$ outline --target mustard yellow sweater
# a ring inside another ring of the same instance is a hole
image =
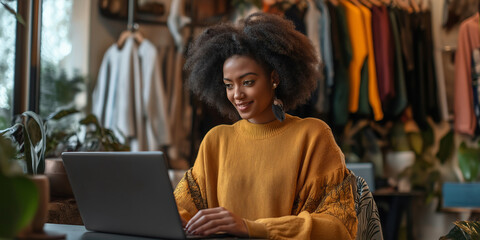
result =
[[[175,195],[180,214],[188,221],[201,209],[216,207],[223,207],[242,217],[246,222],[250,237],[277,239],[356,239],[357,222],[351,186],[353,177],[345,166],[344,156],[335,142],[330,129],[323,121],[311,118],[302,119],[288,115],[283,122],[275,121],[265,124],[252,124],[245,120],[241,120],[232,125],[222,125],[211,129],[202,142],[194,167],[187,172],[176,188]]]

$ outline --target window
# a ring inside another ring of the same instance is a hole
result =
[[[84,107],[86,103],[85,82],[84,71],[79,69],[87,65],[80,61],[82,53],[78,54],[78,50],[85,52],[85,48],[74,48],[73,44],[77,39],[81,30],[78,26],[82,21],[75,21],[78,16],[78,10],[75,10],[74,5],[84,1],[62,0],[42,0],[41,52],[40,53],[41,57],[39,111],[41,115],[45,117],[61,108],[69,108],[74,107],[78,109]]]
[[[2,56],[0,59],[0,129],[3,129],[9,126],[13,113],[13,97],[14,77],[15,59],[16,29],[17,21],[14,15],[7,11],[6,7],[0,5],[0,56]],[[14,10],[16,10],[17,2],[13,1],[3,2]]]

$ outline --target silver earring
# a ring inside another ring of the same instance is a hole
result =
[[[284,119],[285,121],[285,113],[282,101],[279,99],[275,97],[272,106],[272,110],[276,118],[281,122],[283,122]]]
[[[276,89],[277,85],[277,83],[273,83],[273,88]]]

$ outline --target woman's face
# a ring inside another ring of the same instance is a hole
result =
[[[266,73],[263,67],[252,58],[247,56],[234,55],[225,61],[223,67],[223,79],[226,89],[227,97],[237,110],[242,119],[246,119],[250,122],[255,123],[265,123],[276,120],[271,107],[274,95],[273,79],[270,74]]]

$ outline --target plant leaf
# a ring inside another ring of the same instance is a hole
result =
[[[467,238],[468,239],[480,239],[480,222],[476,221],[456,221],[454,224],[461,229],[461,230]]]
[[[39,116],[35,113],[31,111],[27,111],[21,114],[25,117],[26,127],[26,132],[30,140],[26,142],[31,145],[29,146],[31,153],[24,156],[27,158],[31,155],[33,163],[34,166],[32,170],[31,174],[43,174],[45,166],[44,158],[46,146],[46,141],[45,126],[43,122]],[[32,138],[31,129],[28,124],[29,118],[33,119],[37,125],[37,127],[40,131],[40,139],[38,148],[33,143]],[[33,151],[31,150],[33,146]]]
[[[23,229],[31,220],[34,216],[38,205],[38,191],[34,183],[30,180],[22,176],[8,177],[3,176],[0,173],[0,198],[0,239],[13,239],[19,231]]]
[[[427,128],[425,130],[421,131],[422,138],[423,142],[423,150],[425,150],[429,147],[433,145],[434,141],[434,134],[433,130],[429,124],[427,124]]]
[[[416,154],[417,155],[421,155],[424,148],[423,149],[424,144],[423,143],[423,139],[421,134],[417,132],[409,132],[411,133],[407,133],[407,134],[411,148]]]
[[[78,110],[74,108],[69,108],[71,109],[63,109],[53,113],[49,116],[48,115],[47,119],[59,120],[63,118],[72,114],[80,112]]]
[[[475,148],[470,148],[466,146],[465,142],[462,142],[459,147],[457,154],[458,158],[459,166],[465,180],[468,182],[474,181],[476,179],[478,172],[479,165],[478,160],[480,157],[480,150],[474,149]]]
[[[9,12],[15,16],[18,22],[22,24],[23,25],[25,25],[25,22],[22,16],[16,12],[15,11],[14,9],[13,9],[8,5],[2,2],[1,3],[7,10]]]
[[[467,239],[463,232],[458,226],[454,226],[447,235],[440,238],[439,240],[467,240]]]
[[[451,130],[440,140],[440,144],[439,149],[436,155],[436,156],[440,161],[443,164],[451,157],[454,151],[454,132],[455,131]]]

